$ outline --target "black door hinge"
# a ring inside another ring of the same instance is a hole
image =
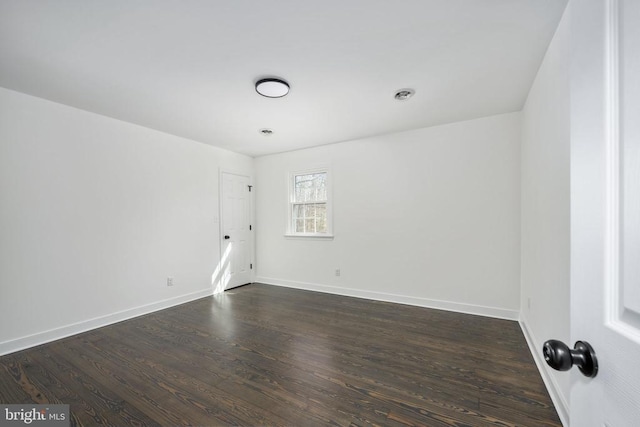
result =
[[[253,264],[250,264],[250,269],[254,268],[253,267]]]
[[[252,225],[249,225],[249,230],[252,231]]]
[[[253,185],[252,187],[252,185],[248,185],[248,189],[250,193],[252,190]]]

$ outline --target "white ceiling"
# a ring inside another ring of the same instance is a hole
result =
[[[520,110],[567,2],[564,0],[139,0],[0,0],[0,86],[220,147],[255,156]],[[291,94],[281,99],[262,98],[254,90],[254,81],[265,76],[281,76],[291,84]],[[397,89],[410,87],[417,91],[412,99],[402,102],[392,99]],[[257,130],[271,127],[275,134],[264,137]]]

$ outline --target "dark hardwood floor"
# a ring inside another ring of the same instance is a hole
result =
[[[70,403],[73,425],[162,426],[272,425],[295,426],[351,425],[410,426],[561,426],[517,322],[256,284],[204,299],[30,349],[0,357],[0,402],[5,403]]]

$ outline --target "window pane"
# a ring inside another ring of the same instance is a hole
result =
[[[295,178],[295,200],[298,201],[303,202],[311,200],[311,196],[313,189],[313,175],[296,175]]]
[[[319,201],[325,201],[327,200],[327,196],[326,185],[325,187],[323,182],[323,186],[318,188],[317,196],[316,200]]]
[[[313,219],[305,219],[305,232],[309,233],[313,233],[316,232],[315,227],[315,219],[311,218]]]
[[[296,175],[295,178],[296,186],[301,185],[312,185],[310,184],[313,179],[314,175],[310,174],[306,175]]]
[[[327,232],[327,225],[326,221],[327,217],[326,204],[316,204],[316,232],[320,232],[325,233]]]
[[[314,175],[313,185],[314,189],[314,201],[322,201],[326,200],[326,173],[319,173]]]
[[[316,216],[316,205],[314,204],[308,204],[304,206],[304,216],[307,218],[312,218]]]
[[[326,185],[326,181],[327,173],[325,172],[312,174],[298,175],[294,175],[294,202],[301,202],[326,201],[327,196]]]
[[[299,219],[295,221],[295,232],[298,233],[303,233],[305,232],[304,227],[304,220],[300,219]]]

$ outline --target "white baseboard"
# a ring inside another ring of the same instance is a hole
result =
[[[212,295],[212,289],[208,288],[203,290],[172,298],[152,303],[80,322],[53,329],[35,334],[7,341],[0,342],[0,356],[50,342],[84,332],[109,325],[171,307]]]
[[[256,282],[272,285],[293,288],[327,293],[360,298],[417,306],[470,314],[510,320],[519,320],[519,311],[513,310],[461,303],[386,293],[356,289],[292,281],[263,277],[256,277]]]
[[[557,411],[563,426],[569,427],[570,423],[569,410],[569,405],[564,396],[560,391],[560,387],[552,376],[548,372],[545,362],[542,357],[542,348],[537,348],[536,342],[538,343],[534,335],[527,325],[526,319],[520,318],[519,323],[524,335],[537,367],[539,371],[553,403]]]

